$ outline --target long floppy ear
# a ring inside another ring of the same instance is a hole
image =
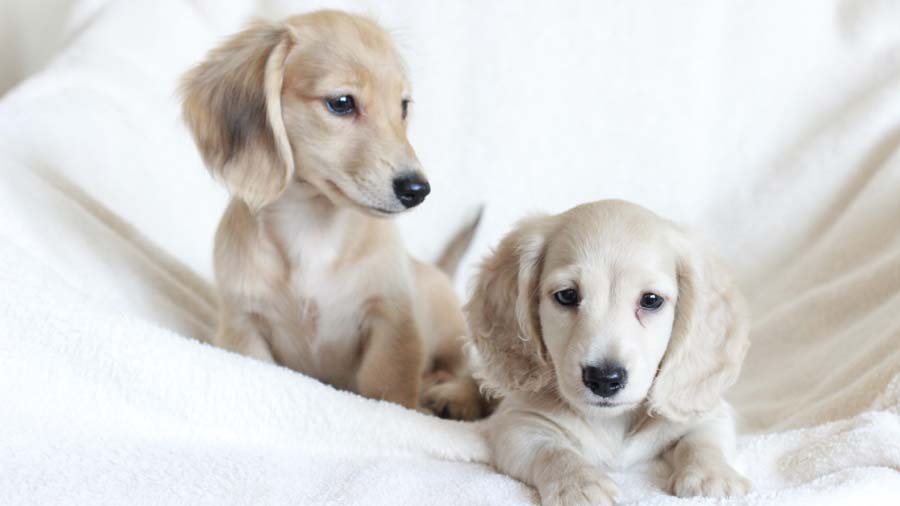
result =
[[[542,339],[538,309],[538,286],[546,241],[552,220],[550,216],[542,215],[521,220],[512,232],[505,237],[494,252],[482,262],[470,300],[464,308],[469,322],[471,343],[477,352],[476,375],[488,389],[501,393],[514,390],[538,391],[553,379],[553,371]]]
[[[277,198],[293,176],[294,168],[293,156],[282,117],[281,98],[285,60],[295,41],[295,35],[289,26],[256,23],[234,36],[208,54],[207,58],[183,77],[180,90],[183,101],[183,114],[209,171],[226,186],[233,196],[243,199],[252,209],[258,209]]]
[[[649,396],[649,411],[675,421],[682,421],[716,407],[724,391],[736,381],[749,344],[748,335],[748,315],[745,302],[727,271],[711,249],[679,230],[674,241],[680,251],[678,266],[678,292],[673,329],[669,344]]]

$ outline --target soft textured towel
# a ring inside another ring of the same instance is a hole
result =
[[[743,421],[737,464],[755,484],[752,494],[716,504],[783,505],[900,504],[900,29],[900,4],[888,1],[700,2],[371,2],[111,0],[75,2],[70,43],[44,71],[17,86],[0,104],[0,505],[195,504],[430,504],[535,504],[534,490],[493,471],[477,425],[444,421],[336,390],[284,368],[264,364],[200,343],[215,324],[209,290],[211,237],[227,197],[208,176],[179,117],[176,78],[210,48],[252,16],[277,17],[326,5],[371,14],[393,31],[409,61],[416,96],[410,134],[435,189],[424,205],[398,221],[412,252],[431,259],[446,239],[447,223],[461,223],[478,204],[486,203],[485,219],[458,284],[462,294],[472,264],[524,213],[538,209],[558,211],[583,201],[614,197],[630,199],[695,228],[715,241],[736,270],[754,312],[751,352],[731,398]],[[624,491],[623,504],[706,504],[714,501],[669,497],[653,469],[613,475]]]

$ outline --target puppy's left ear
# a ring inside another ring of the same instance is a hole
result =
[[[679,230],[674,240],[680,252],[677,269],[678,291],[673,329],[669,344],[649,396],[649,411],[674,421],[681,421],[712,409],[719,403],[724,391],[736,381],[748,346],[749,319],[745,301],[722,263],[709,247]]]

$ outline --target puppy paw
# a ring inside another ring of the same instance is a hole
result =
[[[542,506],[614,506],[619,492],[617,485],[604,473],[598,469],[590,467],[585,467],[567,476],[540,488]]]
[[[469,378],[451,378],[441,382],[432,382],[426,385],[421,396],[421,404],[423,408],[428,410],[441,418],[470,421],[482,418],[482,399],[476,383]]]
[[[751,489],[751,483],[732,468],[726,464],[714,465],[701,465],[693,464],[677,470],[673,473],[670,484],[671,492],[678,497],[704,496],[711,497],[722,497],[744,495]]]

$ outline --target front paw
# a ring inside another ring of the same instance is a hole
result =
[[[715,465],[692,464],[676,470],[672,476],[670,486],[672,493],[679,497],[705,496],[712,497],[726,497],[746,494],[751,489],[751,483],[732,468],[725,463]]]
[[[606,474],[595,468],[586,467],[553,482],[539,489],[542,506],[614,506],[616,498],[619,494],[618,487]]]

